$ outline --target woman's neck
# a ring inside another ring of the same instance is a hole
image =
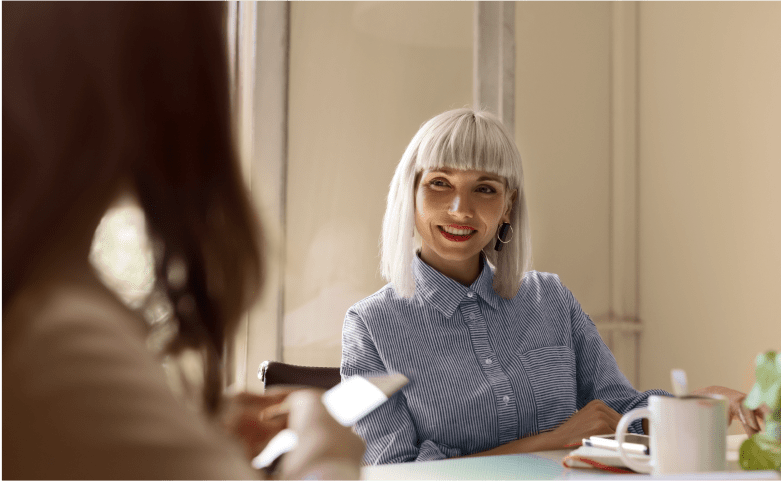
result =
[[[480,253],[473,258],[466,260],[452,261],[434,256],[428,255],[428,253],[421,250],[418,255],[422,261],[442,274],[465,286],[469,286],[474,283],[481,273],[483,265],[482,254]]]

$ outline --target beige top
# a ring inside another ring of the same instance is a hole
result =
[[[175,398],[167,383],[165,374],[158,360],[146,347],[143,321],[120,302],[92,276],[53,281],[19,292],[3,312],[3,365],[2,474],[4,479],[28,478],[73,479],[83,478],[168,479],[246,479],[259,476],[241,454],[239,446],[227,438],[204,416],[194,414]]]

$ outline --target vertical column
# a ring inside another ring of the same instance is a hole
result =
[[[251,200],[263,223],[265,278],[262,297],[239,327],[235,341],[229,350],[230,380],[241,388],[260,391],[263,385],[256,377],[257,368],[262,361],[269,359],[282,360],[282,329],[285,221],[286,216],[287,133],[290,3],[286,2],[239,2],[229,8],[229,15],[235,13],[236,34],[235,50],[230,56],[235,63],[231,66],[235,80],[232,97],[237,121],[238,144],[244,176],[249,188]]]
[[[247,356],[249,386],[258,391],[262,385],[255,372],[262,361],[269,359],[283,360],[283,328],[286,216],[287,157],[290,14],[290,2],[258,2],[256,57],[255,63],[256,79],[254,91],[254,151],[251,180],[251,190],[253,202],[263,221],[266,246],[266,275],[262,301],[250,311],[248,337],[252,344]]]
[[[514,132],[515,97],[514,93],[515,79],[515,7],[514,2],[475,1],[474,26],[473,99],[475,108],[484,108],[498,115],[510,131]]]
[[[612,233],[611,309],[617,317],[637,319],[637,252],[638,234],[637,211],[637,118],[636,5],[631,2],[620,2],[613,5],[612,74],[611,104],[612,134],[611,156],[612,212]]]
[[[633,2],[617,2],[612,5],[611,74],[612,83],[611,94],[611,234],[610,311],[617,328],[612,334],[613,342],[612,350],[622,369],[631,382],[637,386],[639,379],[638,341],[641,331],[638,315],[638,245],[637,138],[637,5]]]
[[[231,89],[232,117],[242,175],[249,189],[251,185],[254,121],[252,109],[255,77],[254,63],[255,53],[255,42],[256,4],[248,2],[229,2],[228,10],[227,40]],[[248,322],[250,316],[245,315],[238,325],[235,337],[226,347],[225,360],[226,381],[229,385],[234,384],[242,389],[246,387],[247,371]]]
[[[235,110],[236,106],[235,95],[236,97],[236,83],[238,63],[237,61],[238,47],[238,2],[230,0],[227,4],[226,26],[229,69],[230,100],[232,108]]]

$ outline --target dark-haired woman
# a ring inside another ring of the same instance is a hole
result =
[[[230,126],[223,3],[33,3],[3,4],[3,478],[91,479],[95,478],[156,479],[252,478],[257,476],[239,445],[220,432],[222,346],[261,287],[263,263],[255,221],[240,178]],[[159,245],[156,267],[158,285],[172,304],[178,330],[168,345],[168,352],[193,351],[203,359],[203,413],[192,412],[173,396],[158,358],[147,348],[148,327],[140,313],[130,309],[100,282],[88,260],[93,233],[105,211],[119,195],[134,195],[147,216],[148,229]],[[328,416],[314,391],[293,393],[289,426],[299,433],[299,446],[282,461],[282,477],[356,478],[363,442]],[[257,420],[255,436],[266,439],[283,426]],[[168,275],[176,264],[179,276]],[[279,399],[260,401],[259,407]]]

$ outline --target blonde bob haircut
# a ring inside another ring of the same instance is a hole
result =
[[[487,259],[495,269],[493,288],[503,298],[510,299],[516,296],[524,275],[531,268],[531,246],[521,158],[511,134],[497,117],[486,111],[464,108],[443,112],[425,123],[413,138],[402,156],[391,182],[382,229],[381,250],[381,273],[401,297],[411,298],[416,290],[411,266],[420,243],[415,240],[415,193],[421,173],[427,169],[445,168],[486,171],[501,176],[505,181],[508,194],[517,189],[517,194],[510,214],[513,236],[501,251],[494,250],[495,237],[483,250]]]

